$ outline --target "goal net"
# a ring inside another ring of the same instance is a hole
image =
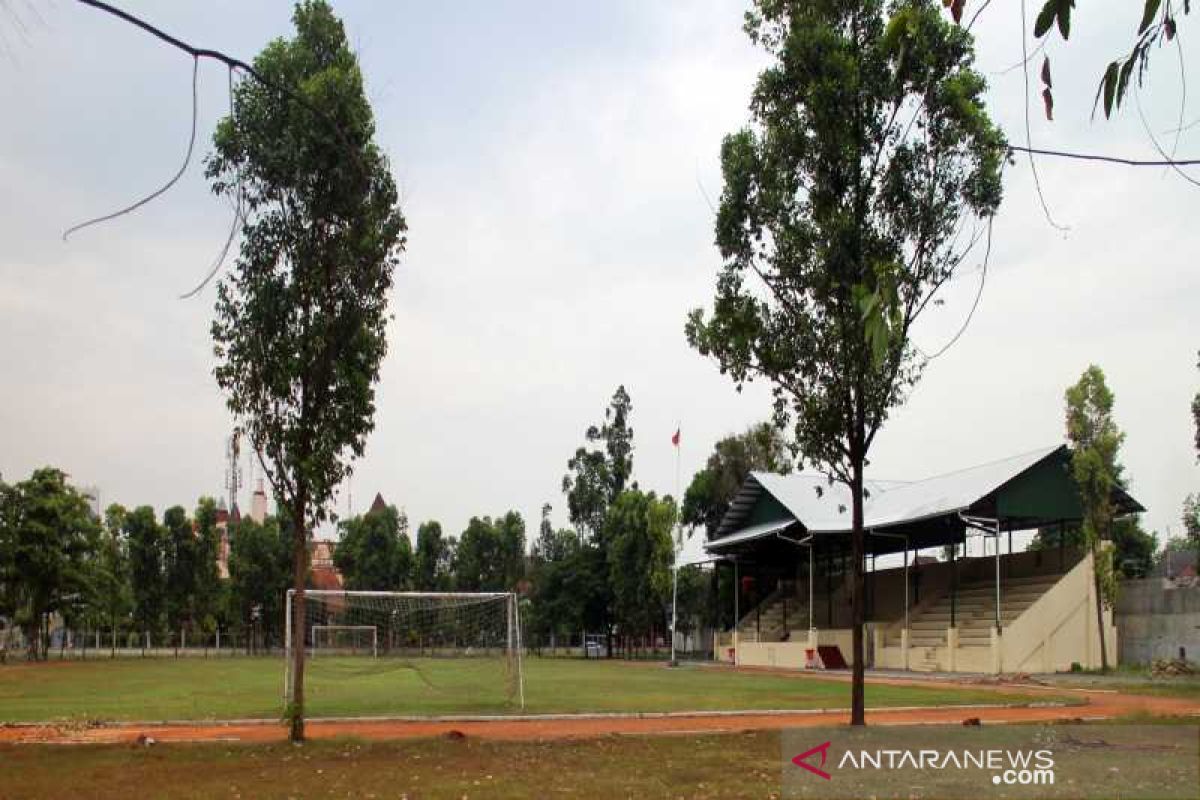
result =
[[[319,653],[323,655],[358,655],[360,651],[367,652],[374,657],[378,657],[378,627],[374,625],[323,625],[312,625],[310,629],[311,655],[315,658]]]
[[[304,642],[294,642],[293,622],[298,611],[294,590],[288,590],[286,609],[284,699],[287,704],[294,698],[293,647],[305,647],[307,656],[305,668],[305,706],[311,715],[382,715],[491,713],[524,706],[524,679],[521,655],[521,620],[515,593],[338,591],[309,590],[304,593]]]

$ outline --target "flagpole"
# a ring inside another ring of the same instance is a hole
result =
[[[677,507],[676,530],[673,545],[672,582],[671,652],[669,665],[673,667],[678,665],[676,653],[677,596],[678,562],[679,552],[681,548],[681,523],[682,499],[679,495],[680,476],[681,424],[677,423],[677,430],[674,440],[674,444],[676,452],[676,471],[675,492]]]

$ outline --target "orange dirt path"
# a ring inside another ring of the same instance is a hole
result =
[[[732,732],[846,724],[848,711],[831,712],[757,713],[709,715],[617,716],[475,720],[310,720],[307,724],[308,737],[316,739],[347,737],[380,740],[444,736],[453,732],[468,736],[498,740],[545,740],[595,737],[615,734],[636,735]],[[1006,694],[1047,689],[1057,696],[1075,696],[1086,702],[1078,706],[944,707],[867,710],[867,724],[884,725],[917,724],[960,724],[971,716],[992,723],[1114,718],[1135,713],[1163,716],[1200,715],[1200,701],[1182,698],[1136,695],[1097,690],[1083,690],[1022,684],[984,685],[962,681],[907,680],[900,678],[868,678],[868,682],[994,689],[997,703],[1004,703]],[[251,722],[209,723],[120,724],[90,728],[51,725],[0,727],[0,744],[23,743],[135,743],[143,734],[159,742],[285,742],[287,729],[281,724]],[[844,676],[811,676],[807,679],[846,680]]]

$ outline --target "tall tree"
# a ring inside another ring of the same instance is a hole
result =
[[[407,517],[392,504],[342,522],[340,540],[334,554],[334,563],[343,576],[348,589],[374,591],[398,591],[412,588],[412,550],[408,535]]]
[[[93,592],[90,562],[98,544],[99,528],[84,497],[66,482],[66,476],[61,470],[45,467],[34,471],[30,477],[5,491],[3,518],[0,522],[0,546],[8,579],[16,583],[14,595],[25,612],[18,616],[24,629],[31,659],[46,658],[49,615],[55,612],[69,613],[79,599]]]
[[[194,512],[196,547],[196,553],[194,609],[195,621],[206,635],[214,632],[219,614],[221,588],[218,567],[219,535],[217,528],[217,509],[215,500],[211,497],[201,497]]]
[[[167,623],[172,635],[179,634],[184,627],[190,627],[195,619],[195,601],[198,577],[197,570],[198,563],[197,540],[190,520],[185,509],[177,505],[166,510],[163,515],[164,543],[164,574],[165,578]]]
[[[128,512],[122,505],[113,503],[105,510],[103,530],[100,543],[99,556],[98,604],[102,612],[103,624],[109,628],[111,648],[115,651],[117,634],[120,621],[126,618],[133,609],[133,600],[130,583],[130,569],[124,533]]]
[[[455,578],[458,589],[468,591],[513,591],[523,574],[525,534],[524,522],[520,514],[514,511],[510,511],[494,520],[490,517],[472,517],[458,542],[455,566]]]
[[[1113,396],[1106,384],[1104,373],[1097,365],[1090,365],[1077,383],[1066,390],[1066,433],[1072,447],[1072,473],[1080,495],[1083,512],[1081,527],[1084,542],[1093,555],[1102,671],[1108,668],[1103,609],[1114,604],[1117,586],[1110,552],[1101,545],[1102,541],[1111,540],[1116,510],[1113,500],[1114,489],[1121,485],[1121,467],[1118,462],[1118,451],[1125,437],[1112,418]]]
[[[1200,493],[1190,494],[1186,497],[1183,505],[1182,522],[1187,538],[1198,557],[1198,563],[1200,563]],[[1191,409],[1194,427],[1194,442],[1198,461],[1200,461],[1200,392],[1197,392],[1192,402]]]
[[[387,303],[406,227],[387,160],[374,142],[375,126],[357,58],[348,45],[343,25],[324,0],[305,0],[294,8],[295,37],[272,41],[254,61],[255,69],[266,81],[246,80],[235,86],[232,114],[218,123],[206,171],[214,190],[244,209],[243,241],[237,262],[220,284],[212,332],[217,360],[216,380],[228,397],[228,405],[246,432],[292,525],[292,581],[295,592],[294,641],[303,642],[310,530],[326,518],[333,493],[351,472],[350,458],[361,456],[374,423],[375,387],[386,348]],[[304,646],[293,649],[291,738],[304,739]]]
[[[794,449],[809,463],[849,487],[852,500],[853,673],[851,723],[864,724],[864,585],[863,470],[872,444],[891,408],[901,403],[923,364],[909,340],[911,328],[959,266],[999,205],[1005,142],[984,111],[984,80],[974,69],[971,35],[942,18],[933,0],[900,0],[885,17],[881,0],[841,3],[824,0],[757,0],[746,18],[746,33],[774,59],[760,75],[751,102],[752,125],[725,138],[721,153],[724,186],[716,222],[716,242],[724,259],[711,316],[694,310],[686,324],[689,342],[741,385],[758,377],[771,383],[777,426],[791,429]]]
[[[453,586],[453,565],[454,553],[452,544],[454,540],[445,538],[439,522],[431,520],[423,523],[418,527],[413,576],[414,589],[425,591],[447,591]]]
[[[670,497],[659,499],[653,492],[645,493],[638,490],[629,490],[622,493],[610,508],[606,522],[606,539],[610,541],[607,556],[615,619],[623,632],[645,635],[665,628],[665,610],[670,597],[673,544],[672,534],[676,517],[675,503]]]
[[[269,516],[261,524],[248,517],[231,524],[229,567],[230,579],[230,600],[235,617],[247,632],[246,644],[248,648],[256,619],[261,625],[261,630],[268,636],[284,627],[283,603],[289,586],[290,538],[281,528],[279,518]]]
[[[743,433],[725,437],[717,442],[703,469],[694,476],[684,495],[681,520],[684,525],[704,527],[707,537],[712,539],[731,501],[753,470],[786,474],[791,471],[792,457],[783,434],[771,422],[764,422],[750,427]]]
[[[128,551],[130,581],[134,602],[134,614],[140,634],[160,629],[165,608],[164,533],[156,518],[153,508],[149,506],[140,506],[128,514],[125,520],[124,533]]]
[[[585,531],[594,538],[600,534],[608,507],[625,488],[631,479],[633,466],[633,432],[629,422],[632,412],[631,398],[622,384],[616,390],[605,413],[605,420],[600,426],[590,425],[585,433],[586,445],[577,449],[573,457],[568,460],[568,473],[562,480],[562,491],[567,495],[569,515],[572,523],[581,533]]]

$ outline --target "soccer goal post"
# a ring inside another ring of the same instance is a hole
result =
[[[525,706],[521,619],[517,595],[505,592],[415,592],[308,590],[304,594],[304,642],[294,641],[293,624],[297,610],[296,590],[287,590],[285,610],[285,643],[284,702],[289,705],[293,697],[293,647],[303,647],[312,659],[305,668],[306,707],[319,715],[312,701],[333,695],[352,697],[356,706],[370,705],[378,698],[378,713],[412,713],[411,708],[486,709],[500,705]],[[406,703],[406,693],[411,694],[411,706]],[[357,686],[363,694],[354,696]]]
[[[353,655],[357,655],[361,644],[364,648],[368,641],[372,657],[378,657],[378,625],[310,625],[311,655],[315,658],[321,650],[328,654],[344,654],[348,652]]]

